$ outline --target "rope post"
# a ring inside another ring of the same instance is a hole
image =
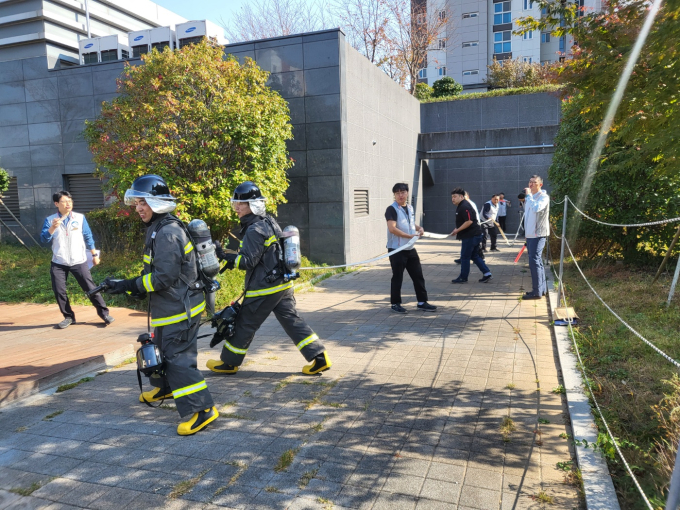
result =
[[[563,279],[563,266],[565,249],[566,235],[567,218],[568,206],[568,197],[569,196],[565,195],[564,204],[563,221],[562,228],[561,251],[560,256],[558,284],[558,296],[557,303],[560,307],[561,299],[565,299],[563,292],[562,277]],[[566,299],[565,301],[565,308],[566,306]]]
[[[676,265],[676,267],[669,294],[667,302],[667,307],[670,307],[671,302],[674,295],[679,275],[680,277],[680,259],[679,259]]]
[[[676,453],[676,459],[670,482],[669,490],[665,508],[667,510],[676,510],[680,504],[680,461],[680,445]]]

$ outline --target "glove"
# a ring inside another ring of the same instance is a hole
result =
[[[210,348],[214,348],[217,345],[222,341],[222,338],[216,333],[215,333],[212,338],[210,342]]]
[[[220,261],[226,260],[227,256],[227,255],[222,246],[220,242],[221,241],[216,241],[213,243],[215,246],[215,251],[217,256]]]
[[[220,271],[221,273],[228,269],[234,269],[235,265],[235,261],[238,256],[236,254],[230,253],[224,253],[224,257],[220,260],[226,260],[227,263],[222,267]]]
[[[136,283],[136,279],[120,280],[114,279],[111,277],[107,277],[103,283],[108,287],[104,292],[108,294],[122,294],[128,292],[134,295],[139,294]]]

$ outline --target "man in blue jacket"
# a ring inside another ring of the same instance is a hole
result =
[[[65,329],[76,321],[66,290],[66,282],[70,272],[82,289],[86,292],[96,287],[87,264],[86,249],[91,251],[94,265],[99,264],[100,260],[95,249],[95,245],[90,228],[84,215],[73,211],[73,202],[71,194],[67,191],[59,191],[53,195],[53,200],[59,212],[46,218],[41,234],[41,241],[47,244],[51,243],[53,254],[50,273],[53,291],[64,320],[57,325],[61,329]],[[107,325],[111,324],[115,319],[109,315],[109,310],[100,294],[89,297],[99,315]]]

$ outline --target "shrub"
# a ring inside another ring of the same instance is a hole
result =
[[[103,252],[128,253],[142,253],[143,249],[145,227],[137,214],[130,207],[115,203],[109,207],[90,211],[86,216],[97,245]]]
[[[462,85],[458,83],[452,78],[447,76],[440,79],[434,82],[432,89],[433,91],[432,96],[437,98],[453,96],[457,96],[461,93],[463,89]]]
[[[9,175],[6,170],[0,167],[0,196],[8,189],[9,185],[10,179]]]
[[[422,101],[430,98],[433,93],[433,89],[427,83],[423,83],[416,84],[414,96],[418,99]]]
[[[495,59],[492,64],[488,66],[488,72],[486,81],[491,88],[506,88],[529,87],[557,83],[557,70],[560,64],[544,65],[537,63],[524,62],[519,57],[516,59],[499,61]]]

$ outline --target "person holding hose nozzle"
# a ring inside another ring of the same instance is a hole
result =
[[[305,359],[312,363],[303,367],[302,372],[307,375],[314,375],[331,368],[332,364],[324,347],[315,333],[299,315],[296,309],[292,279],[287,281],[280,267],[280,245],[278,241],[282,233],[277,221],[266,215],[265,200],[258,186],[248,180],[235,189],[231,203],[240,220],[240,245],[238,253],[226,253],[218,246],[218,258],[227,262],[223,269],[245,269],[245,297],[235,320],[233,335],[223,338],[216,334],[211,342],[211,348],[224,339],[220,360],[209,360],[206,367],[215,373],[236,374],[257,331],[272,312]]]
[[[201,314],[207,305],[199,276],[195,250],[180,220],[170,214],[176,207],[176,201],[162,177],[155,175],[145,175],[136,179],[125,194],[125,203],[134,207],[147,228],[143,259],[144,265],[142,276],[126,280],[114,280],[108,277],[104,282],[107,293],[114,294],[129,293],[140,298],[149,295],[150,324],[154,329],[153,341],[160,349],[165,362],[163,374],[153,374],[149,379],[155,389],[140,394],[140,402],[152,402],[173,397],[180,416],[189,418],[179,424],[177,431],[179,435],[191,435],[203,429],[219,415],[201,372],[197,368],[197,337]]]

